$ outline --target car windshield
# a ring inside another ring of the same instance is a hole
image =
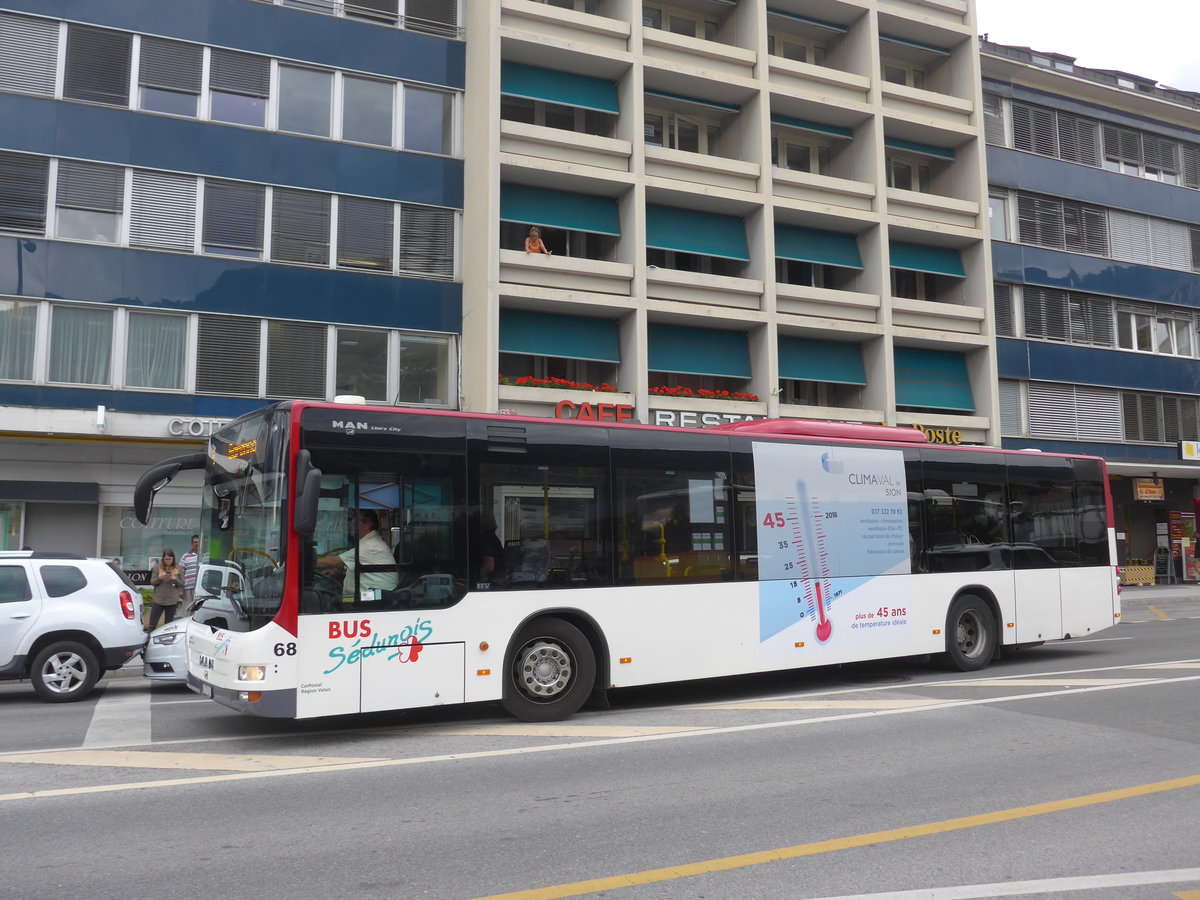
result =
[[[201,602],[196,617],[199,621],[229,630],[248,631],[262,626],[277,614],[283,598],[286,489],[285,457],[288,411],[274,408],[240,418],[215,433],[210,440],[201,519],[201,552],[195,596]]]

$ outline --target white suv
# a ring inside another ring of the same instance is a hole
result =
[[[142,599],[137,589],[115,565],[107,561],[63,553],[0,551],[0,679],[29,679],[40,698],[53,702],[76,701],[88,696],[105,671],[118,669],[140,651],[146,642],[141,619]]]

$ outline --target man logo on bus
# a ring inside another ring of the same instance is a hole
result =
[[[344,429],[349,431],[360,430],[366,430],[368,427],[368,423],[355,421],[343,420],[332,420],[331,426],[336,429]]]

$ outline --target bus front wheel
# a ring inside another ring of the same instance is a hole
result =
[[[593,687],[596,674],[595,656],[590,643],[580,630],[568,622],[553,617],[532,621],[520,631],[512,645],[514,649],[507,667],[502,704],[509,713],[522,721],[537,722],[555,721],[565,719],[579,709],[587,699]]]
[[[998,637],[996,621],[988,604],[980,597],[968,594],[958,597],[951,606],[947,619],[946,640],[947,649],[941,660],[946,668],[965,672],[981,670],[987,666],[995,653]]]

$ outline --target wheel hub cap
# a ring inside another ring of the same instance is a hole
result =
[[[532,696],[542,698],[553,697],[566,689],[572,677],[572,666],[570,658],[561,646],[544,641],[538,641],[526,647],[521,659],[518,670],[518,677],[526,692]]]

